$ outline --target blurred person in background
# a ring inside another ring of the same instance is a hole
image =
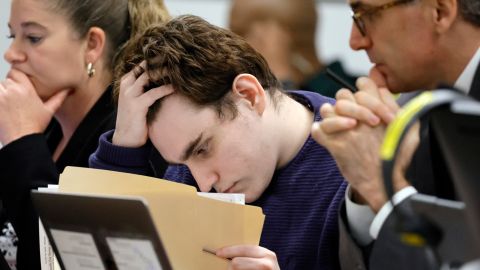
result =
[[[276,77],[281,81],[285,89],[299,89],[317,92],[325,96],[334,97],[337,90],[342,87],[327,76],[325,71],[327,67],[354,86],[356,78],[346,72],[338,60],[327,64],[318,57],[315,41],[318,14],[315,0],[233,0],[231,6],[229,27],[234,32],[245,38],[250,45],[264,56]]]

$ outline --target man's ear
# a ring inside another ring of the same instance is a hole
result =
[[[86,56],[85,60],[87,64],[90,63],[94,64],[103,56],[106,44],[106,34],[101,28],[97,27],[91,27],[88,32],[86,36]]]
[[[434,4],[435,4],[434,9],[435,7],[434,14],[434,21],[436,30],[438,33],[442,33],[446,32],[450,29],[454,22],[457,18],[458,12],[458,0],[433,0]]]
[[[266,107],[266,96],[265,91],[255,76],[248,74],[240,74],[235,77],[232,86],[232,93],[235,101],[241,101],[246,103],[248,107],[254,110],[260,115],[262,115]]]

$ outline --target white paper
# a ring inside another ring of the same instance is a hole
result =
[[[158,260],[157,254],[155,252],[152,244],[149,240],[133,239],[111,237],[107,237],[106,239],[118,270],[161,270],[162,268]]]
[[[61,270],[60,266],[57,259],[56,259],[52,246],[51,246],[43,226],[42,222],[39,219],[39,231],[40,249],[41,269],[44,270]]]
[[[41,270],[61,270],[60,266],[56,258],[52,247],[49,241],[43,225],[39,218],[39,238],[40,252],[41,266]],[[58,185],[48,185],[48,188],[38,188],[39,191],[47,191],[51,192],[55,191],[58,192]]]
[[[54,240],[60,255],[65,268],[69,270],[78,270],[105,269],[102,262],[97,248],[92,235],[88,233],[82,233],[55,229],[51,229],[50,231]]]
[[[235,203],[243,205],[245,204],[245,194],[239,193],[218,193],[202,192],[198,192],[197,191],[198,195],[209,198],[227,202]]]

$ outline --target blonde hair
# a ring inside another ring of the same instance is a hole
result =
[[[163,0],[44,0],[52,11],[65,15],[73,28],[81,38],[85,37],[91,27],[99,27],[105,32],[107,39],[106,56],[105,54],[106,62],[110,64],[109,69],[113,71],[119,62],[123,61],[123,49],[129,40],[142,33],[149,26],[153,24],[166,22],[170,17]]]

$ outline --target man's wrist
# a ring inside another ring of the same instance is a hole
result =
[[[370,234],[374,240],[376,239],[385,221],[390,214],[393,209],[391,202],[386,202],[380,209],[372,222],[370,229]],[[397,191],[394,195],[392,199],[394,205],[398,205],[406,199],[411,196],[417,192],[415,188],[411,186],[407,186],[401,190]]]
[[[356,188],[352,186],[351,190],[352,192],[352,198],[351,196],[352,201],[358,204],[368,204],[372,210],[376,213],[380,210],[380,208],[387,202],[386,197],[383,191],[379,188],[370,188],[361,190]]]
[[[138,139],[130,140],[126,138],[129,138],[120,132],[116,130],[115,130],[111,141],[113,145],[128,148],[138,148],[143,146],[146,144],[146,140],[145,142],[139,142],[139,140]]]
[[[357,204],[362,205],[368,204],[367,200],[357,191],[353,188],[351,188],[351,197],[350,197],[352,201],[353,202]]]

